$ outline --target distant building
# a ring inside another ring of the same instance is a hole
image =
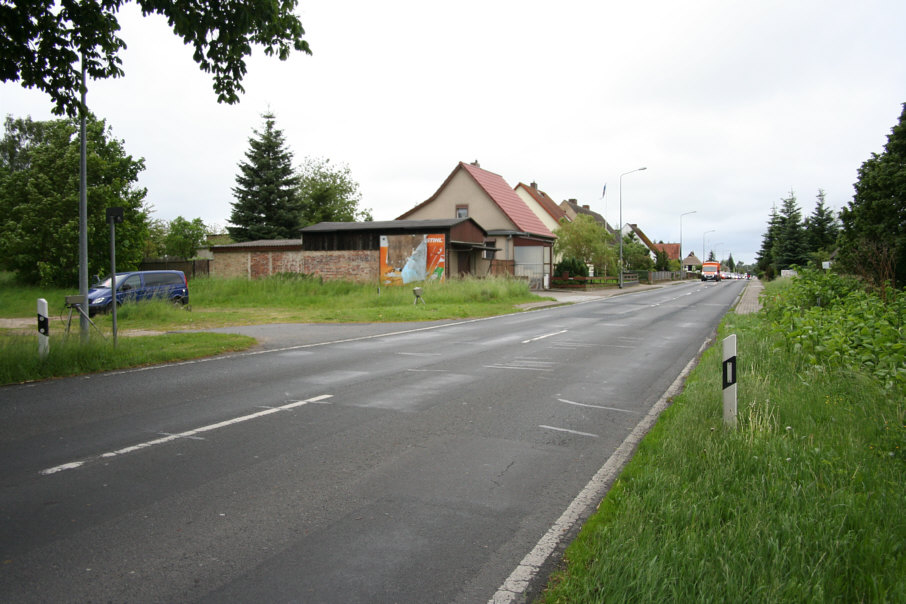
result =
[[[683,270],[688,271],[696,271],[702,265],[702,261],[696,256],[692,250],[687,257],[682,261]]]

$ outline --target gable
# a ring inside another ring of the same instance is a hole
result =
[[[502,177],[473,165],[460,162],[454,170],[432,197],[400,216],[399,219],[450,218],[455,217],[457,206],[468,206],[469,216],[489,231],[512,230],[553,238],[553,234],[531,210]]]
[[[515,188],[515,192],[528,206],[548,229],[552,231],[559,227],[559,221],[563,218],[569,219],[566,212],[551,199],[545,192],[538,189],[536,183],[529,185],[520,182]]]

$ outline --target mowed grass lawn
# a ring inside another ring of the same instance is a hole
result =
[[[35,318],[37,298],[47,299],[51,320],[51,356],[42,360],[37,357],[36,322],[25,328],[0,328],[0,384],[11,383],[200,357],[244,349],[256,344],[252,338],[227,334],[193,333],[171,333],[238,325],[290,322],[301,323],[344,323],[422,321],[491,316],[516,311],[518,304],[542,300],[530,291],[525,281],[512,279],[469,279],[422,283],[422,301],[417,304],[411,287],[381,288],[343,282],[325,282],[304,276],[284,275],[260,280],[201,278],[190,281],[190,308],[180,308],[164,302],[123,305],[117,313],[117,348],[112,347],[112,316],[100,315],[93,318],[97,328],[90,328],[91,346],[79,345],[77,314],[72,322],[72,336],[63,334],[70,314],[64,304],[65,296],[77,293],[70,290],[20,285],[7,273],[0,275],[0,318]],[[137,338],[129,336],[137,333],[154,333]]]

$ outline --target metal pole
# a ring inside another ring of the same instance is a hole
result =
[[[623,234],[622,211],[622,176],[639,171],[646,170],[648,167],[642,167],[637,169],[626,172],[620,175],[619,182],[619,220],[620,224],[618,233],[619,239],[619,288],[623,289]]]
[[[683,216],[698,212],[698,211],[691,211],[680,214],[680,250],[679,257],[681,264],[681,275],[685,278],[685,269],[682,263],[684,259],[683,254],[683,248],[682,225],[682,220]]]
[[[619,260],[618,269],[619,275],[618,280],[619,288],[623,289],[623,238],[622,215],[622,180],[623,174],[621,174],[619,180],[619,225],[618,229],[619,247]]]
[[[109,219],[110,225],[110,255],[111,277],[111,299],[112,319],[113,347],[116,348],[117,340],[117,309],[116,284],[115,242],[115,221],[112,217]]]
[[[83,304],[87,303],[88,297],[88,258],[87,227],[87,145],[86,122],[86,64],[84,50],[81,55],[81,65],[82,75],[80,118],[80,182],[79,205],[79,294],[84,300]],[[83,343],[87,343],[89,336],[89,321],[86,313],[80,313],[80,336]],[[83,309],[87,312],[87,308]]]
[[[709,233],[715,232],[717,230],[710,230],[703,233],[703,235],[702,241],[703,241],[701,253],[702,253],[702,257],[701,261],[703,262],[707,261],[707,259],[705,251],[705,236]]]

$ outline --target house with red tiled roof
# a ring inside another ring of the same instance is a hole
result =
[[[657,249],[666,253],[669,260],[680,260],[680,243],[666,243],[660,242],[654,244]]]
[[[400,216],[396,220],[414,220],[470,217],[488,232],[489,246],[497,249],[487,251],[477,267],[470,267],[472,274],[508,274],[528,278],[533,287],[540,287],[552,271],[552,247],[556,237],[500,175],[481,168],[477,161],[470,164],[460,162],[432,196]],[[458,263],[470,261],[464,257],[455,259]]]
[[[533,182],[528,185],[521,182],[514,189],[517,194],[549,229],[553,232],[559,225],[561,219],[570,220],[565,211],[545,192],[539,189],[537,183]]]

